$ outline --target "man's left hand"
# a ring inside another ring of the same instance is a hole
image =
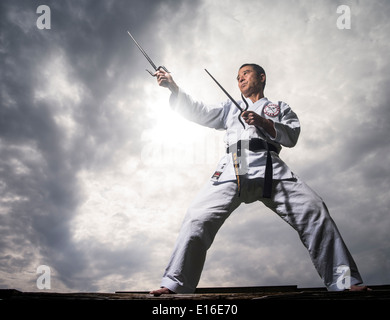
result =
[[[244,120],[248,125],[252,125],[262,127],[263,122],[264,118],[263,118],[259,115],[256,113],[252,111],[244,111],[241,115]]]
[[[276,137],[276,132],[273,125],[273,121],[264,118],[258,114],[252,111],[244,111],[241,115],[245,122],[249,125],[254,125],[254,126],[263,128],[264,130],[274,138]]]

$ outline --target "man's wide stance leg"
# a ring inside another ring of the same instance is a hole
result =
[[[208,182],[199,193],[189,208],[185,217],[170,260],[162,279],[161,286],[178,293],[190,293],[194,292],[199,281],[206,257],[206,253],[213,241],[217,232],[231,212],[239,206],[240,202],[237,196],[237,184],[234,182],[228,182],[216,184]]]
[[[265,204],[273,210],[295,229],[298,233],[302,242],[308,250],[313,263],[328,289],[332,291],[338,291],[346,289],[342,280],[343,272],[347,270],[350,272],[350,282],[351,286],[363,283],[356,265],[322,199],[302,181],[298,178],[295,179],[279,181],[277,182],[273,199],[264,201]]]

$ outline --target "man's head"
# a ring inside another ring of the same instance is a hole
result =
[[[266,75],[264,69],[260,66],[256,64],[250,64],[246,63],[248,64],[243,64],[240,68],[238,72],[237,81],[238,79],[238,85],[240,90],[245,97],[248,97],[254,94],[259,93],[263,93],[265,87],[266,81]]]

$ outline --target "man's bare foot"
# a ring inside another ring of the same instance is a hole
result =
[[[372,291],[372,289],[371,289],[366,286],[352,285],[349,290],[350,291]]]
[[[151,291],[150,294],[154,295],[155,296],[159,296],[163,294],[174,294],[176,293],[172,291],[167,288],[164,287],[160,288],[161,289]]]

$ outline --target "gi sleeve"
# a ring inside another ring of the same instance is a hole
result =
[[[213,106],[208,106],[202,102],[196,101],[189,95],[180,88],[178,94],[171,94],[170,98],[170,102],[171,108],[180,114],[187,119],[191,121],[199,124],[204,126],[216,129],[226,129],[226,118],[228,111],[227,105]]]
[[[280,102],[280,111],[279,115],[275,118],[270,118],[274,123],[274,128],[276,132],[275,139],[268,135],[269,139],[278,143],[283,146],[291,148],[295,146],[298,140],[300,132],[300,123],[298,118],[295,112],[293,112],[289,105],[283,102]]]

